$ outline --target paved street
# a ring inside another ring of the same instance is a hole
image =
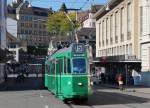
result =
[[[65,104],[61,101],[56,98],[50,93],[46,90],[30,90],[12,91],[1,91],[0,94],[0,108],[150,108],[150,94],[146,93],[133,92],[129,91],[125,91],[123,92],[113,88],[100,87],[96,86],[98,87],[94,87],[93,92],[94,92],[93,95],[90,96],[88,102],[83,104],[82,102],[75,102],[77,103],[72,102]]]

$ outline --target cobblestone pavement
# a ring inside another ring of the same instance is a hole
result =
[[[89,95],[89,100],[85,103],[79,101],[77,102],[68,102],[68,104],[66,104],[58,99],[48,91],[46,90],[31,90],[13,91],[4,91],[0,92],[0,108],[150,108],[150,94],[140,93],[136,92],[120,91],[118,89],[110,88],[95,86],[93,89],[93,93],[90,97]]]
[[[100,85],[98,86],[93,86],[93,94],[90,96],[89,97],[88,101],[84,103],[80,101],[73,102],[69,102],[66,104],[58,99],[47,90],[43,89],[43,82],[41,77],[37,78],[38,77],[32,77],[34,78],[29,78],[25,79],[25,81],[20,83],[16,83],[14,79],[10,79],[4,86],[5,87],[1,89],[0,96],[0,108],[150,108],[150,93],[137,92],[132,90],[127,89],[129,90],[119,91],[119,90],[115,88],[105,87]],[[144,88],[139,88],[142,92],[142,89],[145,90]],[[137,87],[136,90],[138,89]]]
[[[25,91],[21,91],[5,92],[0,92],[0,108],[67,108],[68,106],[61,101],[60,101],[57,99],[47,91],[45,90],[29,90]]]

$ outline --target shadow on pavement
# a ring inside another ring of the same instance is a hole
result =
[[[43,78],[41,77],[25,77],[23,81],[16,81],[16,78],[8,78],[6,82],[2,83],[0,86],[0,91],[16,91],[31,90],[39,90],[44,89]]]
[[[94,94],[90,96],[88,102],[89,105],[105,105],[120,104],[126,104],[141,103],[145,103],[149,101],[150,101],[149,99],[138,97],[124,94],[111,92],[103,92],[102,91],[98,92],[92,93]]]
[[[150,101],[150,99],[146,98],[145,98],[134,96],[129,95],[120,93],[112,92],[108,91],[110,92],[100,91],[96,91],[90,96],[89,97],[89,98],[87,102],[85,103],[81,101],[76,103],[77,102],[72,103],[76,105],[86,106],[89,105],[87,106],[102,105],[107,105],[122,104],[136,104],[145,103],[149,101]]]

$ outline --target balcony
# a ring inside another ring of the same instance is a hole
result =
[[[150,42],[150,34],[146,34],[148,35],[141,36],[140,39],[140,43]]]

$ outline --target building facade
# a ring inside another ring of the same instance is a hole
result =
[[[5,49],[6,47],[6,12],[7,0],[0,0],[0,48]]]
[[[77,18],[80,23],[81,23],[81,27],[84,28],[96,28],[95,22],[96,24],[96,19],[93,19],[94,14],[104,5],[92,5],[90,10],[79,12],[78,11]]]
[[[96,57],[98,57],[100,61],[101,62],[97,64],[100,66],[106,68],[105,70],[111,74],[115,74],[122,73],[127,77],[127,76],[131,75],[131,71],[134,69],[138,71],[140,70],[141,66],[140,55],[139,32],[139,10],[139,0],[110,0],[105,6],[96,13],[94,17],[96,18]],[[106,7],[110,7],[110,10],[107,10]]]
[[[142,72],[149,72],[150,70],[150,0],[140,0],[140,13],[141,11],[140,15],[140,19],[141,17],[140,22],[141,20],[140,24],[141,22],[140,32],[141,38],[140,36],[141,51],[142,68]]]
[[[49,37],[50,34],[49,33],[46,27],[46,21],[48,17],[49,14],[52,14],[52,10],[45,8],[35,7],[33,6],[27,1],[24,2],[23,0],[17,0],[12,3],[12,8],[9,7],[9,12],[14,14],[16,15],[17,25],[17,36],[21,41],[25,41],[27,42],[27,46],[48,46],[50,38]]]
[[[11,34],[13,36],[17,38],[17,20],[7,16],[6,21],[7,21],[6,25],[7,29],[7,32]]]

